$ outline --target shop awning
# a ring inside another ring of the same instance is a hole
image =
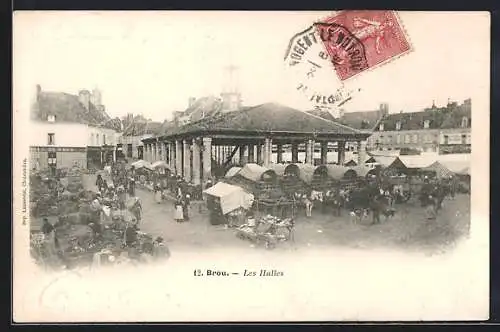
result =
[[[252,206],[254,199],[254,195],[245,191],[240,187],[223,182],[219,182],[211,187],[207,189],[203,192],[205,195],[209,195],[220,199],[220,204],[223,215],[229,213],[239,208],[248,209]]]

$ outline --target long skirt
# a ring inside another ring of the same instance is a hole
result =
[[[177,221],[183,221],[184,218],[183,213],[183,207],[179,205],[178,204],[175,208],[174,215],[174,219]]]
[[[157,203],[161,203],[162,199],[162,195],[161,191],[156,191],[154,195],[155,197],[155,202]]]
[[[425,207],[426,217],[428,220],[435,219],[436,217],[436,213],[434,205],[430,204],[429,205]]]

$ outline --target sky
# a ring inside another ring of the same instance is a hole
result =
[[[16,12],[14,19],[14,80],[25,103],[34,93],[36,84],[40,84],[43,91],[60,91],[77,94],[80,89],[100,88],[107,112],[112,116],[123,116],[130,112],[143,115],[157,121],[171,118],[173,111],[183,111],[187,106],[189,97],[219,95],[227,81],[225,68],[230,64],[238,66],[238,85],[245,105],[254,105],[266,102],[276,102],[301,109],[311,108],[306,98],[296,92],[294,84],[285,73],[284,56],[289,42],[294,34],[310,26],[313,22],[332,13],[326,12],[176,12]],[[433,99],[438,106],[446,103],[449,98],[460,102],[490,87],[484,74],[489,71],[489,17],[487,13],[447,12],[400,12],[399,15],[413,47],[411,53],[359,76],[349,84],[362,90],[345,107],[346,111],[369,110],[376,109],[381,102],[388,102],[390,112],[416,111],[432,105]]]

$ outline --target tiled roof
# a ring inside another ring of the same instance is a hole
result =
[[[307,111],[307,113],[317,116],[330,121],[337,121],[337,120],[329,111],[321,109],[315,109],[313,110]]]
[[[123,135],[126,136],[139,136],[149,134],[156,134],[159,129],[160,129],[162,125],[163,124],[159,122],[145,121],[138,121],[134,120],[128,127],[124,129]]]
[[[357,130],[313,115],[308,113],[285,106],[273,103],[268,103],[238,111],[221,114],[211,117],[205,118],[196,122],[189,123],[173,131],[173,134],[183,134],[209,130],[223,132],[245,131],[258,132],[277,132],[300,133],[350,134],[360,134],[361,132]]]
[[[56,119],[56,122],[72,122],[95,125],[101,125],[108,128],[117,129],[113,119],[103,110],[98,110],[91,102],[88,110],[80,103],[78,96],[61,92],[42,92],[39,93],[38,99],[33,106],[31,110],[31,120],[46,121],[49,115],[54,115]]]
[[[384,131],[390,131],[397,130],[396,127],[397,122],[401,122],[401,126],[400,130],[415,130],[424,129],[424,122],[429,121],[429,129],[436,129],[457,128],[461,127],[462,119],[464,116],[468,118],[468,127],[470,127],[471,111],[471,104],[469,102],[461,105],[451,104],[446,107],[436,108],[431,108],[418,112],[404,112],[389,114],[384,117],[380,122],[383,126]],[[374,130],[379,132],[379,126]]]
[[[357,129],[373,130],[379,121],[382,117],[382,113],[378,109],[373,111],[366,111],[348,112],[344,113],[340,119],[340,123],[341,123],[350,127]]]
[[[183,116],[189,116],[191,121],[197,121],[203,118],[203,117],[210,116],[220,111],[222,107],[222,101],[218,98],[211,96],[207,97],[203,97],[196,100],[192,106],[187,109],[183,112]]]

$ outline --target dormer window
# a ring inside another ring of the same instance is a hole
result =
[[[379,127],[379,131],[384,131],[384,123],[380,123]]]
[[[398,121],[396,123],[396,130],[401,130],[401,123],[402,122]]]
[[[468,119],[467,117],[463,117],[462,119],[461,126],[462,128],[466,128],[468,125]]]
[[[55,122],[55,115],[48,115],[47,120],[52,123]]]
[[[430,125],[430,121],[429,120],[425,120],[424,123],[424,129],[428,129]]]

